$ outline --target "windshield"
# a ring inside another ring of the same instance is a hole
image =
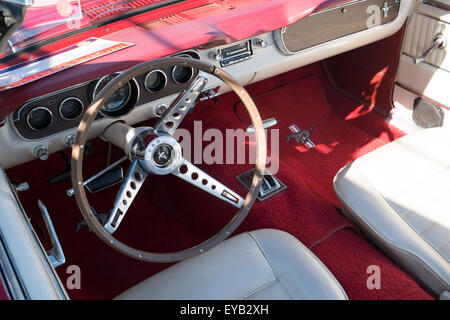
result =
[[[24,22],[8,41],[8,45],[0,55],[3,56],[19,51],[39,42],[69,33],[75,31],[108,22],[130,13],[140,13],[143,11],[183,1],[181,0],[73,0],[34,0],[33,5],[29,6],[27,10]]]

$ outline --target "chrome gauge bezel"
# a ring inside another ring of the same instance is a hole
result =
[[[107,118],[115,118],[123,116],[131,112],[135,107],[139,99],[140,94],[138,82],[134,78],[126,83],[128,87],[128,91],[129,93],[127,97],[121,105],[121,106],[112,111],[104,109],[103,107],[99,109],[99,113],[103,116]],[[98,93],[99,86],[104,80],[112,75],[118,76],[121,72],[117,72],[112,74],[106,75],[100,78],[96,83],[93,90],[92,95],[92,100],[95,100],[95,98]],[[131,101],[133,97],[134,94],[134,100]]]
[[[191,67],[189,67],[191,73],[189,79],[183,82],[179,82],[175,77],[175,70],[178,68],[187,68],[183,66],[176,66],[171,68],[171,75],[172,79],[175,83],[180,85],[185,84],[192,80],[193,77],[195,73],[195,70]],[[181,55],[177,55],[177,57],[185,57],[190,59],[194,59],[191,55],[185,54],[179,54]]]
[[[33,130],[34,131],[38,131],[43,130],[48,128],[52,125],[53,121],[53,114],[51,110],[49,108],[40,106],[39,107],[35,107],[29,110],[26,116],[26,122],[29,128]],[[31,125],[30,120],[30,116],[33,111],[40,110],[38,109],[46,110],[50,115],[50,121],[48,125],[46,127],[42,128],[36,128]]]
[[[84,102],[80,99],[76,97],[69,97],[65,99],[59,104],[58,110],[61,117],[63,119],[67,121],[71,121],[75,120],[81,116],[82,116],[85,108],[85,106]],[[68,118],[64,116],[61,110],[62,109],[62,105],[69,100],[74,100],[78,101],[81,105],[81,109],[80,114],[73,118]]]
[[[146,90],[151,93],[156,93],[160,92],[166,88],[168,81],[167,75],[166,74],[163,70],[159,69],[155,69],[147,73],[147,74],[145,77],[143,85]],[[164,79],[164,84],[161,89],[157,90],[152,90],[147,86],[147,82],[148,78],[154,73],[157,73],[162,74],[162,75]]]

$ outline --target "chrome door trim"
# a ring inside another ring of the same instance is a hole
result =
[[[26,283],[23,275],[20,274],[19,262],[17,260],[17,254],[13,254],[11,247],[8,243],[2,226],[0,226],[0,259],[2,270],[0,270],[3,276],[4,284],[7,288],[12,299],[60,299],[64,300],[69,299],[68,295],[61,281],[53,268],[44,248],[31,225],[30,221],[18,199],[17,194],[10,182],[4,170],[0,167],[1,172],[0,175],[0,185],[6,183],[9,189],[9,197],[14,199],[14,205],[19,215],[13,219],[17,219],[17,224],[25,228],[29,235],[19,234],[17,236],[22,238],[27,235],[32,242],[28,250],[32,250],[36,253],[40,260],[34,262],[38,263],[48,279],[54,289],[51,291],[41,293],[38,288],[32,286],[35,285],[29,281]],[[25,261],[21,261],[22,266]]]

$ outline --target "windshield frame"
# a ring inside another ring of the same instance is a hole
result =
[[[23,54],[31,52],[47,45],[51,44],[78,34],[98,28],[106,25],[133,17],[142,14],[163,8],[176,4],[186,2],[191,0],[165,0],[157,3],[146,5],[148,6],[128,10],[123,12],[119,15],[104,19],[81,28],[66,32],[62,34],[30,44],[30,45],[14,52],[11,52],[3,57],[0,58],[0,64],[3,64],[21,56]]]

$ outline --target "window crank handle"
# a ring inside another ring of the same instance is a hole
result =
[[[414,64],[418,64],[424,61],[430,53],[437,49],[444,49],[447,43],[446,38],[441,34],[439,34],[435,36],[432,46],[425,51],[421,56],[417,58],[413,58],[413,62]]]

